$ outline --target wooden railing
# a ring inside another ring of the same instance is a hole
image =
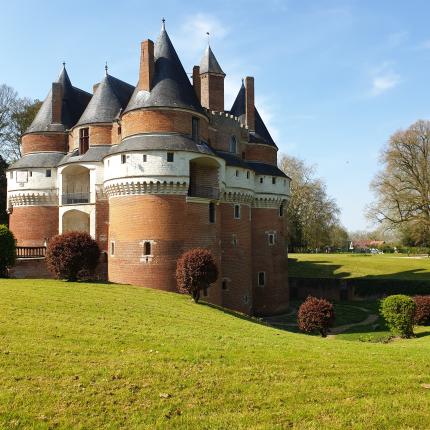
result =
[[[17,246],[16,249],[16,257],[24,259],[25,257],[26,259],[33,258],[44,258],[46,255],[46,246],[31,247]]]

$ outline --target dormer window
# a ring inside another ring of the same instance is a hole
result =
[[[229,152],[235,154],[237,153],[237,142],[235,136],[231,136],[229,142]]]
[[[87,127],[85,128],[81,128],[79,131],[79,154],[81,155],[85,154],[88,150],[89,146],[89,128]]]
[[[192,139],[197,143],[199,143],[199,120],[197,117],[193,117],[192,120]]]

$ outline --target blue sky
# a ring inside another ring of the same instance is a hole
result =
[[[159,32],[161,17],[166,17],[166,27],[186,70],[191,72],[193,64],[198,64],[206,42],[205,31],[211,32],[211,46],[226,74],[226,109],[230,106],[240,86],[240,79],[248,74],[255,77],[256,103],[281,152],[300,157],[317,166],[318,175],[326,181],[329,194],[335,198],[342,210],[342,222],[350,230],[367,228],[364,209],[372,198],[368,185],[378,168],[378,154],[392,133],[420,119],[430,119],[429,81],[430,59],[430,2],[422,0],[349,1],[345,0],[286,1],[278,0],[252,1],[146,1],[130,0],[120,1],[10,1],[0,0],[2,15],[0,30],[0,83],[11,85],[23,96],[43,99],[60,70],[62,61],[66,61],[68,71],[74,85],[90,91],[93,84],[102,78],[106,60],[111,74],[134,85],[138,79],[139,41],[148,38],[155,40]]]

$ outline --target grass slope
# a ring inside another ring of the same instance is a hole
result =
[[[430,415],[426,406],[430,399],[430,390],[423,388],[422,383],[430,383],[430,337],[424,336],[415,339],[384,344],[361,343],[335,339],[325,339],[282,331],[249,321],[207,306],[193,304],[188,297],[129,286],[93,284],[70,284],[56,281],[34,280],[0,280],[0,428],[120,428],[177,429],[361,429],[378,428],[415,429],[430,428]]]
[[[413,258],[391,254],[379,255],[351,254],[289,254],[289,276],[324,278],[358,278],[362,277],[371,278],[381,278],[411,280],[425,280],[430,281],[430,258]]]

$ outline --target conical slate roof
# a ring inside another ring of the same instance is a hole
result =
[[[212,50],[209,45],[208,45],[205,51],[202,59],[200,65],[200,74],[209,73],[219,74],[225,76],[225,74],[222,70]]]
[[[255,117],[255,131],[250,131],[250,143],[261,143],[277,147],[259,113],[256,107],[254,105]],[[234,102],[229,113],[240,118],[243,123],[245,122],[246,106],[246,93],[245,86],[242,80],[242,85]]]
[[[110,123],[116,118],[120,110],[126,107],[134,90],[133,86],[127,83],[107,74],[98,86],[94,94],[84,112],[76,125],[79,125],[95,123]]]
[[[201,105],[197,98],[194,90],[182,65],[167,33],[164,26],[155,44],[154,55],[154,73],[150,92],[136,88],[125,111],[141,108],[150,107],[176,107],[190,109],[203,112]]]
[[[61,123],[56,124],[52,123],[52,88],[43,103],[31,125],[26,132],[64,131],[71,128],[76,123],[90,101],[91,94],[72,86],[70,79],[64,66],[63,69],[57,81],[63,88],[63,96],[61,114]]]

